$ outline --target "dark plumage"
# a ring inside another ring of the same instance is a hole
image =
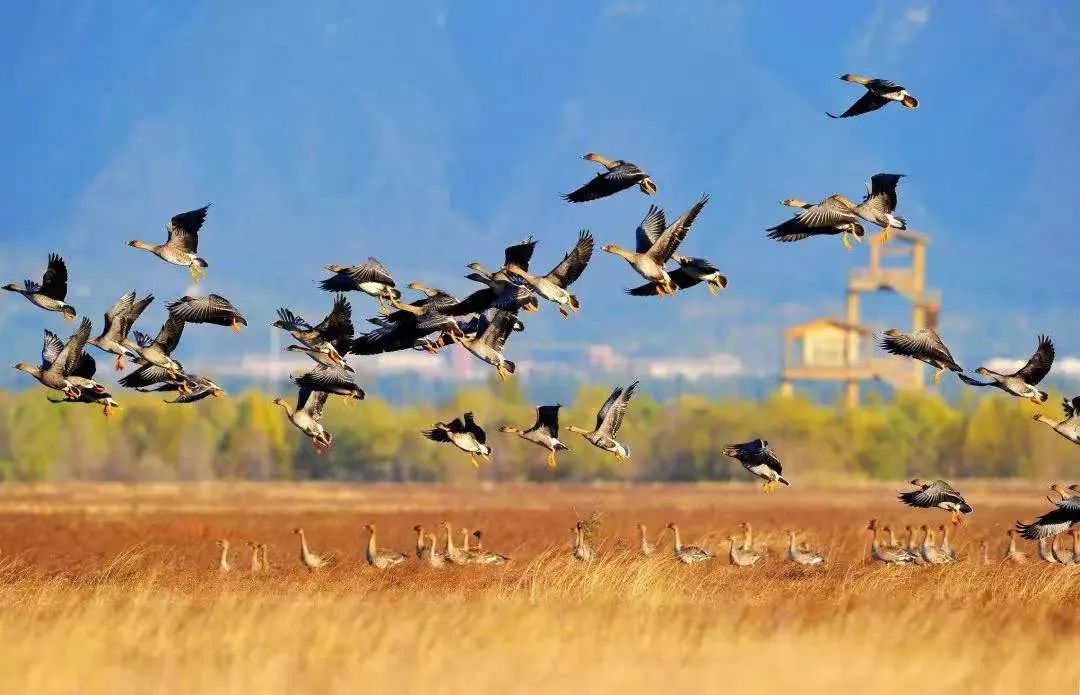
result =
[[[234,331],[239,332],[242,326],[247,326],[246,320],[229,300],[217,294],[210,294],[205,297],[198,298],[185,296],[167,305],[170,314],[179,318],[186,323],[211,324],[230,327]]]
[[[48,264],[40,283],[29,280],[24,280],[21,287],[17,282],[4,285],[3,289],[21,294],[29,301],[36,306],[43,309],[62,313],[66,321],[73,321],[77,314],[75,308],[65,302],[68,288],[68,271],[64,260],[57,254],[51,253],[48,258]]]
[[[958,524],[962,522],[962,515],[971,513],[973,509],[964,499],[959,492],[944,480],[924,481],[920,479],[914,479],[909,482],[920,489],[898,493],[898,497],[906,505],[919,508],[938,508],[951,512],[953,524]]]
[[[590,181],[573,192],[563,195],[564,200],[577,203],[595,200],[612,195],[637,185],[644,194],[649,195],[656,192],[657,188],[647,173],[635,164],[621,160],[610,160],[596,153],[590,153],[583,156],[585,160],[593,161],[605,167],[606,171],[599,173]]]
[[[946,370],[962,373],[964,369],[956,363],[949,350],[935,331],[929,328],[921,328],[906,334],[897,329],[890,329],[885,332],[880,344],[881,348],[891,354],[915,359],[934,367],[938,370],[934,375],[934,383],[940,383],[941,374]]]
[[[791,485],[782,475],[782,464],[768,445],[767,440],[757,439],[745,443],[731,445],[724,449],[724,454],[739,461],[745,469],[763,480],[762,490],[767,493],[771,493],[777,484]]]
[[[1055,356],[1055,349],[1050,337],[1040,334],[1037,349],[1022,368],[1010,374],[1002,374],[984,367],[977,368],[974,373],[991,378],[991,382],[981,382],[960,373],[959,378],[966,384],[977,387],[992,386],[1018,397],[1030,399],[1034,403],[1045,403],[1049,397],[1047,393],[1035,387],[1044,379],[1051,369]]]
[[[1016,522],[1016,529],[1023,537],[1029,540],[1038,540],[1056,535],[1065,531],[1080,522],[1080,497],[1070,497],[1054,502],[1056,508],[1040,516],[1033,522],[1027,524],[1020,522]]]
[[[867,78],[850,74],[843,74],[839,79],[862,85],[867,89],[866,93],[844,112],[838,116],[828,112],[825,113],[831,118],[847,118],[867,113],[879,109],[891,101],[899,102],[907,108],[914,109],[918,107],[919,103],[915,97],[909,94],[903,86],[889,80],[874,78]]]

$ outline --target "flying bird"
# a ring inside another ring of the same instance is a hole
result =
[[[925,363],[937,369],[933,376],[934,384],[940,384],[941,375],[947,370],[963,374],[963,368],[956,363],[949,350],[935,330],[928,328],[919,328],[907,334],[897,329],[890,329],[885,332],[880,345],[883,350],[894,355],[912,358]]]
[[[319,392],[304,388],[299,388],[295,407],[283,398],[274,398],[273,403],[282,407],[285,411],[288,418],[292,424],[309,438],[316,453],[321,454],[332,446],[334,436],[324,428],[322,421],[325,407],[329,394],[325,392]]]
[[[467,350],[480,359],[496,368],[499,379],[503,381],[516,372],[516,364],[503,356],[502,351],[517,322],[515,315],[505,311],[495,310],[489,320],[486,314],[480,316],[474,338],[463,334],[456,340]]]
[[[879,243],[884,244],[888,241],[890,229],[894,228],[903,230],[907,229],[906,219],[893,214],[897,205],[897,198],[896,187],[903,174],[878,173],[873,175],[867,186],[867,191],[862,202],[854,207],[855,215],[882,228]]]
[[[334,365],[344,366],[343,354],[337,348],[352,340],[355,331],[352,321],[352,306],[345,297],[339,294],[335,298],[331,311],[319,324],[313,326],[300,316],[283,307],[277,310],[279,319],[270,325],[286,331],[295,339],[310,349],[324,354],[327,361]]]
[[[164,244],[155,245],[136,240],[127,242],[128,246],[148,251],[170,264],[188,268],[192,281],[198,283],[205,274],[205,268],[209,266],[206,260],[198,256],[198,235],[205,221],[209,204],[201,208],[177,214],[166,224],[167,240]]]
[[[1056,421],[1042,414],[1033,414],[1033,419],[1049,426],[1060,435],[1075,444],[1080,445],[1080,396],[1076,396],[1072,400],[1064,399],[1062,405],[1064,413],[1064,420]]]
[[[864,86],[867,92],[839,116],[826,112],[828,116],[835,119],[853,117],[879,109],[891,101],[898,102],[908,109],[916,109],[919,104],[918,100],[907,91],[904,87],[889,80],[863,77],[851,74],[843,74],[839,79]]]
[[[663,211],[655,206],[650,207],[645,217],[636,230],[636,251],[632,252],[612,244],[607,244],[602,247],[603,251],[619,256],[628,262],[638,274],[655,285],[658,295],[674,295],[678,289],[665,268],[666,263],[673,257],[681,242],[685,239],[697,217],[709,200],[709,195],[703,195],[693,206],[670,225],[666,225],[666,221]]]
[[[635,381],[626,387],[616,387],[597,413],[595,428],[591,431],[568,424],[569,431],[582,435],[591,444],[605,451],[613,453],[618,461],[628,460],[630,456],[630,448],[615,439],[621,426],[630,401],[634,394],[639,383]]]
[[[562,196],[564,200],[577,203],[595,200],[609,196],[637,185],[644,194],[651,195],[657,191],[657,187],[648,174],[637,165],[623,160],[610,160],[596,153],[588,153],[581,158],[598,163],[606,169],[580,188]]]
[[[230,301],[218,294],[210,294],[200,298],[185,296],[167,305],[170,314],[181,319],[186,323],[209,324],[229,327],[235,332],[240,332],[242,326],[247,326],[247,321]]]
[[[958,525],[962,523],[964,515],[971,513],[973,509],[964,499],[950,484],[943,480],[926,481],[916,478],[909,482],[920,489],[898,493],[898,497],[906,505],[919,508],[939,508],[950,512],[952,523]]]
[[[846,249],[851,250],[850,234],[860,243],[865,233],[863,226],[858,222],[859,217],[855,212],[855,204],[842,195],[835,194],[816,204],[812,204],[793,198],[782,201],[783,205],[804,209],[789,220],[768,229],[768,238],[786,243],[802,240],[811,236],[840,234],[842,243]]]
[[[137,387],[136,390],[144,392],[156,392],[161,393],[174,392],[178,394],[175,399],[163,401],[169,404],[185,404],[197,402],[209,397],[219,398],[226,395],[225,390],[208,378],[200,375],[183,375],[177,380],[165,380],[157,384],[156,388]],[[137,374],[144,369],[149,371],[156,370],[159,375],[162,370],[158,367],[149,366],[141,369],[129,376]]]
[[[499,432],[513,434],[524,440],[531,442],[548,450],[548,455],[546,461],[548,468],[553,470],[557,467],[556,452],[562,450],[570,450],[558,439],[559,429],[559,412],[561,404],[540,406],[536,407],[536,420],[532,427],[526,430],[505,426],[499,428]]]
[[[462,418],[456,418],[449,423],[437,422],[433,429],[421,432],[427,439],[441,443],[449,443],[468,454],[474,467],[479,468],[478,456],[485,460],[491,460],[492,450],[486,443],[486,433],[475,421],[473,412],[466,412]]]
[[[1014,396],[1028,399],[1037,404],[1044,403],[1048,400],[1048,394],[1035,387],[1049,374],[1055,355],[1054,345],[1048,336],[1040,335],[1037,349],[1022,368],[1010,374],[1001,374],[985,367],[979,367],[974,373],[991,378],[991,382],[981,382],[962,374],[958,376],[964,383],[978,387],[990,386],[998,388]]]
[[[767,441],[759,438],[745,443],[731,445],[724,450],[725,455],[734,458],[740,462],[746,470],[764,481],[761,490],[768,494],[773,492],[777,485],[791,485],[782,475],[782,464],[768,445]]]
[[[396,289],[395,281],[383,264],[374,257],[369,257],[365,263],[355,266],[327,265],[326,269],[335,275],[323,281],[319,284],[323,290],[334,292],[358,291],[378,299],[380,310],[386,310],[385,300],[400,299],[402,293]]]
[[[154,297],[149,295],[136,303],[135,298],[136,294],[133,290],[120,298],[104,315],[104,325],[101,335],[88,340],[88,344],[115,355],[115,369],[121,372],[124,368],[124,357],[138,355],[125,345],[131,327],[149,304],[153,301]]]
[[[1073,496],[1054,502],[1055,508],[1038,517],[1035,521],[1028,523],[1016,522],[1016,530],[1027,540],[1040,540],[1051,537],[1068,530],[1080,522],[1080,497]]]
[[[297,377],[293,377],[293,382],[300,388],[342,396],[348,399],[363,400],[366,394],[356,383],[351,373],[339,367],[319,366]]]
[[[527,270],[512,263],[505,268],[506,272],[519,278],[540,296],[558,305],[558,311],[566,319],[571,311],[576,312],[580,310],[580,301],[576,296],[569,293],[567,288],[580,277],[591,258],[594,247],[594,240],[589,230],[582,230],[575,246],[566,254],[561,262],[547,274],[542,276],[531,275]]]
[[[83,352],[79,356],[75,365],[67,376],[68,380],[77,387],[79,393],[66,392],[63,399],[47,399],[54,403],[81,403],[103,406],[103,416],[109,417],[112,410],[120,409],[119,405],[107,390],[93,379],[96,373],[96,362],[90,354]],[[42,356],[43,364],[47,363],[52,364],[56,362],[66,347],[55,334],[46,330]],[[74,351],[63,359],[74,359]]]
[[[710,294],[714,295],[728,286],[728,279],[710,262],[704,258],[672,257],[679,263],[679,267],[668,271],[669,278],[679,290],[684,290],[704,282]],[[662,294],[657,282],[649,282],[635,288],[625,290],[626,294],[638,297],[654,297]]]
[[[48,264],[40,284],[30,280],[24,280],[22,286],[14,283],[3,286],[3,289],[21,294],[34,305],[48,311],[61,312],[66,322],[72,322],[76,316],[76,309],[65,302],[68,286],[68,271],[63,258],[52,252],[48,258]]]
[[[164,368],[173,377],[183,373],[183,366],[170,356],[177,347],[183,332],[185,322],[180,318],[171,314],[154,338],[137,330],[133,331],[134,341],[126,340],[122,343],[137,354],[139,363],[144,365],[148,364]]]
[[[93,364],[93,358],[83,352],[84,347],[89,338],[92,323],[85,317],[80,325],[65,344],[51,331],[45,330],[41,355],[41,364],[37,367],[21,362],[14,365],[15,369],[28,373],[48,388],[62,392],[71,399],[78,399],[83,391],[93,391],[103,395],[106,388],[84,374],[95,372],[97,366]]]

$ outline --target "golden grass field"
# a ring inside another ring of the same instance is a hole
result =
[[[899,485],[785,489],[768,498],[748,486],[539,486],[471,487],[254,484],[0,487],[0,693],[295,693],[299,692],[450,693],[570,692],[1077,693],[1080,668],[1080,570],[1038,563],[984,566],[978,559],[978,541],[989,539],[995,561],[1002,554],[1005,528],[1046,509],[1045,488],[1028,484],[958,483],[976,511],[953,539],[962,562],[946,567],[886,567],[867,564],[869,517],[894,524],[947,521],[946,513],[907,509],[894,499]],[[363,565],[361,524],[378,522],[380,545],[412,554],[414,523],[432,525],[442,520],[485,531],[485,546],[513,556],[509,566],[431,568],[415,560],[384,573]],[[725,551],[707,565],[683,566],[672,561],[668,534],[658,558],[638,559],[630,548],[635,523],[644,521],[654,533],[668,521],[678,521],[686,541],[718,550],[744,519],[770,548],[764,565],[739,569],[728,564]],[[571,523],[595,510],[602,514],[600,559],[589,567],[570,560]],[[829,561],[823,568],[801,568],[785,562],[783,529],[790,527]],[[304,526],[313,550],[336,554],[337,566],[311,576],[300,567],[293,527]],[[269,543],[272,571],[249,577],[246,539]],[[233,572],[220,576],[213,538],[231,539]]]

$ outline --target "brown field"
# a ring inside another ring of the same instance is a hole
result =
[[[977,560],[979,540],[990,539],[995,561],[1004,549],[1004,529],[1045,509],[1045,488],[1022,484],[968,482],[958,486],[977,509],[953,540],[962,561],[955,566],[895,568],[868,565],[866,522],[872,515],[895,525],[947,522],[947,514],[906,509],[895,500],[897,485],[783,490],[768,498],[749,486],[533,486],[475,487],[252,484],[0,487],[0,692],[273,693],[320,692],[498,693],[521,692],[767,692],[1074,693],[1078,686],[1080,570],[1038,563],[984,566]],[[415,561],[383,573],[363,565],[361,524],[378,522],[381,546],[412,552],[412,525],[442,521],[485,530],[486,546],[513,556],[510,566],[433,569]],[[670,559],[670,535],[660,557],[641,561],[628,549],[635,522],[645,522],[653,534],[671,519],[680,523],[685,541],[705,545],[721,555],[708,565],[682,566]],[[764,565],[746,569],[729,566],[722,540],[747,519],[770,550]],[[570,524],[595,510],[602,514],[600,559],[590,567],[569,560]],[[782,530],[790,526],[829,561],[824,568],[800,568],[785,562]],[[312,576],[300,568],[292,527],[304,526],[314,551],[334,553],[337,566]],[[248,539],[269,543],[273,570],[256,578],[246,573]],[[219,575],[213,538],[232,540],[234,572]]]

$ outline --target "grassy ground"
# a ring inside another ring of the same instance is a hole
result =
[[[985,566],[978,561],[978,541],[990,540],[995,561],[1004,548],[1004,530],[1018,517],[1028,518],[1048,506],[1035,486],[971,483],[960,486],[977,510],[953,540],[963,560],[953,567],[898,568],[867,565],[866,521],[871,515],[896,525],[945,521],[948,515],[904,509],[895,499],[895,486],[786,490],[767,498],[748,487],[539,487],[473,488],[256,485],[0,488],[0,692],[482,692],[826,692],[1073,693],[1077,687],[1076,649],[1080,646],[1080,570],[1041,564]],[[509,566],[435,569],[414,561],[383,574],[362,565],[360,525],[378,521],[382,546],[411,550],[413,523],[432,525],[443,519],[485,531],[486,545],[514,557]],[[745,519],[770,550],[765,564],[747,569],[730,566],[723,555],[707,565],[686,567],[672,562],[667,535],[660,556],[640,561],[630,547],[635,522],[657,530],[667,521],[679,521],[685,539],[717,550]],[[234,572],[218,574],[213,538],[268,542],[273,569],[267,575],[249,576],[246,553],[233,553]],[[569,559],[570,524],[594,510],[602,513],[600,559],[590,567]],[[800,568],[784,562],[782,530],[791,527],[830,561],[822,568]],[[300,568],[291,528],[303,525],[314,549],[337,555],[336,567],[312,576]]]

